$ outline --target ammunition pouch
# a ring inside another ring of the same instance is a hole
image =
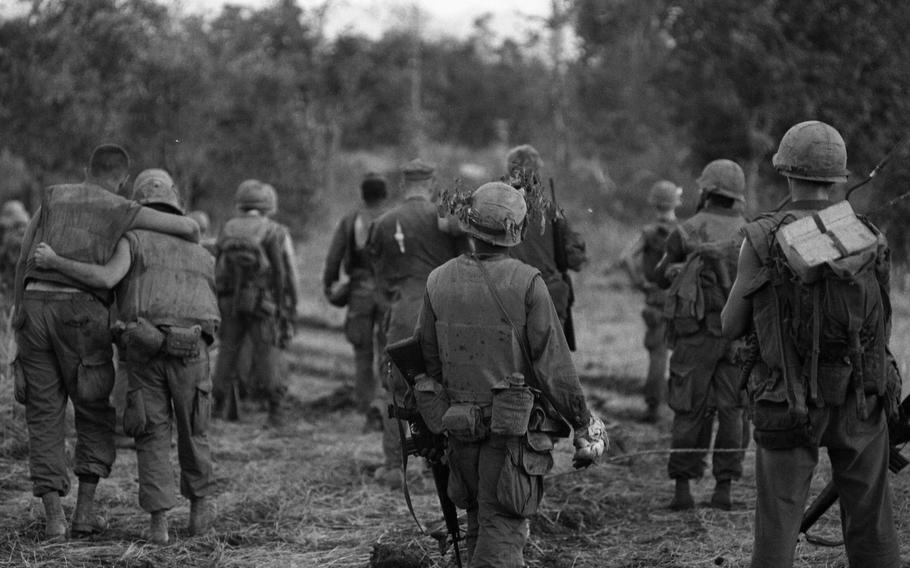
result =
[[[448,395],[440,382],[424,374],[416,376],[414,388],[415,401],[418,411],[423,418],[429,430],[435,434],[441,434],[445,429],[443,418],[450,407]]]
[[[489,437],[490,431],[489,422],[484,420],[483,410],[478,405],[467,403],[458,403],[450,406],[443,415],[441,420],[443,428],[448,435],[461,442],[470,443],[481,441]]]
[[[552,452],[554,445],[552,438],[546,434],[534,433],[527,436],[508,438],[505,445],[506,456],[496,486],[497,500],[501,507],[510,514],[520,517],[528,517],[536,514],[543,495],[543,476],[551,470],[554,463]]]
[[[198,358],[200,351],[201,326],[195,325],[190,327],[186,327],[170,326],[164,327],[165,337],[163,349],[164,353],[177,358],[186,359],[193,359]]]

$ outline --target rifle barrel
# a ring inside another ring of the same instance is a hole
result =
[[[827,484],[819,495],[812,502],[805,512],[799,530],[800,533],[806,533],[818,520],[838,499],[838,492],[836,487],[832,481]]]

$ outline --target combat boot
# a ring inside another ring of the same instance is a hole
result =
[[[80,479],[77,497],[77,503],[75,512],[73,516],[70,534],[75,538],[93,535],[104,531],[107,527],[106,521],[101,517],[95,514],[94,505],[94,499],[97,486],[97,481],[84,481]]]
[[[169,541],[168,524],[166,514],[167,510],[162,510],[150,514],[150,521],[147,538],[155,544],[162,545],[167,545]]]
[[[677,511],[693,509],[695,505],[694,500],[691,494],[690,487],[688,479],[676,479],[675,493],[672,501],[668,507],[672,510]]]
[[[732,504],[731,491],[732,481],[728,479],[717,481],[715,487],[710,503],[711,507],[727,511],[732,510]]]
[[[66,521],[59,494],[57,491],[51,491],[42,495],[42,499],[45,511],[45,540],[54,542],[65,540],[66,536]]]
[[[191,506],[189,520],[187,529],[189,534],[196,536],[204,534],[208,532],[214,522],[216,516],[214,503],[210,497],[199,497],[191,501]]]

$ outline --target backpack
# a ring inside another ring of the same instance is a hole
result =
[[[862,217],[857,217],[876,236],[876,243],[860,251],[822,264],[810,282],[804,281],[788,259],[778,238],[779,229],[796,218],[792,213],[781,217],[770,233],[769,255],[765,265],[768,270],[783,341],[790,344],[784,350],[784,359],[795,359],[794,371],[799,372],[799,380],[805,390],[805,401],[815,407],[843,405],[849,389],[855,390],[858,415],[867,418],[865,392],[885,394],[886,358],[887,340],[891,309],[887,291],[890,262],[887,246],[880,232]]]
[[[217,247],[218,251],[216,277],[219,293],[233,295],[233,313],[256,313],[261,306],[264,297],[270,288],[270,277],[271,264],[265,249],[265,241],[269,234],[269,224],[266,218],[247,217],[233,219],[226,224],[218,240]]]

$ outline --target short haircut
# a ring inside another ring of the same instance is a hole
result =
[[[125,149],[118,145],[112,144],[102,144],[94,149],[91,156],[89,164],[89,173],[92,178],[99,179],[119,180],[129,174],[130,162],[129,156]]]

